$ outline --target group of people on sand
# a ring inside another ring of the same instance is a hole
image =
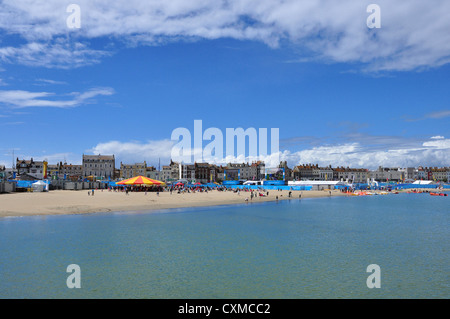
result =
[[[126,192],[124,193],[131,192],[146,192],[144,193],[151,192],[159,192],[163,190],[164,189],[160,186],[150,186],[152,187],[144,186],[139,186],[133,185],[135,186],[117,186],[109,187],[108,190],[110,192]]]

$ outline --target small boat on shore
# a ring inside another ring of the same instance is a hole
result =
[[[448,194],[440,193],[434,193],[430,192],[430,195],[433,196],[448,196]]]
[[[374,195],[376,194],[372,192],[362,191],[356,191],[350,195],[355,196],[365,196]]]

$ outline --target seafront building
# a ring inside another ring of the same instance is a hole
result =
[[[163,164],[162,169],[160,172],[161,181],[167,182],[172,179],[171,178],[172,174],[171,173],[171,167],[168,165],[164,165]]]
[[[48,172],[48,178],[53,179],[58,179],[59,171],[59,165],[57,164],[48,164],[47,168]],[[80,175],[81,177],[81,174]]]
[[[431,176],[430,180],[439,181],[449,181],[448,176],[449,176],[450,168],[448,167],[439,168],[437,167],[434,167],[429,169],[430,173],[431,171],[430,178]]]
[[[404,174],[405,181],[411,181],[415,180],[416,170],[414,167],[410,167],[406,168],[400,168],[399,170],[403,172]]]
[[[369,170],[368,169],[360,168],[350,168],[338,167],[334,169],[333,170],[333,180],[340,181],[345,181],[353,183],[365,183],[369,180],[370,176]]]
[[[182,175],[182,167],[180,167],[180,163],[177,162],[171,161],[169,165],[164,165],[162,166],[162,170],[160,172],[160,178],[159,180],[166,182],[172,182],[176,181],[180,179]]]
[[[150,167],[146,167],[145,175],[144,175],[145,177],[157,180],[161,180],[160,175],[160,171],[159,171],[153,166],[148,166]]]
[[[386,182],[390,181],[395,182],[403,182],[405,179],[405,172],[402,170],[398,168],[387,168],[380,166],[377,170],[371,171],[370,172],[370,179],[382,182]]]
[[[337,167],[332,169],[331,165],[327,167],[321,167],[317,164],[303,164],[295,167],[292,171],[293,180],[307,180],[316,181],[325,180],[344,181],[350,183],[366,183],[370,181],[386,182],[390,181],[397,182],[403,182],[406,180],[415,180],[419,179],[428,180],[432,179],[433,171],[436,172],[435,177],[435,181],[445,181],[445,178],[450,170],[449,168],[431,169],[424,169],[420,167],[418,170],[412,167],[404,168],[388,168],[380,166],[377,170],[370,170],[363,168]]]
[[[179,163],[179,167],[178,171],[180,175],[179,174],[179,179],[194,183],[204,183],[215,182],[223,180],[223,170],[219,166],[212,164],[207,163],[203,163],[185,164]]]
[[[126,179],[131,178],[137,176],[144,176],[153,179],[158,180],[162,180],[160,172],[153,166],[147,166],[146,160],[145,162],[140,163],[128,164],[120,163],[120,169],[117,170],[116,176],[119,176],[120,179]],[[169,176],[171,176],[171,171],[170,166],[168,166],[169,170]]]
[[[416,171],[415,178],[413,179],[420,180],[427,180],[440,181],[449,182],[450,180],[450,167],[425,167],[419,166]]]
[[[420,166],[416,170],[414,178],[416,180],[428,180],[428,178],[430,175],[428,171],[424,167]]]
[[[114,155],[84,155],[83,153],[82,160],[82,174],[83,178],[91,177],[94,179],[108,179],[112,180],[116,178],[115,173],[115,159]]]
[[[222,166],[214,165],[215,167],[215,179],[214,177],[213,182],[217,182],[220,183],[224,181],[225,179],[225,168]]]
[[[330,165],[329,167],[321,167],[317,164],[303,164],[295,167],[292,172],[294,180],[298,181],[303,180],[310,180],[314,181],[323,180],[335,180],[334,176],[334,172]],[[336,179],[339,180],[341,179]]]
[[[283,181],[338,181],[350,183],[367,183],[375,181],[382,182],[401,182],[419,180],[449,181],[450,167],[436,168],[426,168],[420,167],[416,169],[412,167],[404,168],[395,168],[380,167],[375,170],[369,170],[365,168],[337,167],[334,168],[330,165],[323,168],[317,164],[303,164],[296,166],[292,169],[289,168],[286,161],[281,161],[277,168],[283,169]],[[206,163],[197,163],[189,164],[179,163],[171,161],[170,165],[164,165],[160,172],[153,167],[149,169],[147,167],[145,173],[138,170],[146,166],[141,163],[131,164],[125,164],[121,163],[120,177],[142,175],[167,182],[174,182],[178,180],[184,180],[195,183],[220,182],[224,180],[258,181],[265,180],[267,176],[264,162],[242,163],[229,163],[224,167]],[[129,173],[124,175],[123,169],[128,169]]]
[[[131,178],[135,176],[146,176],[147,170],[147,165],[145,160],[143,163],[127,164],[120,163],[120,178],[125,179]]]
[[[196,163],[194,164],[195,178],[195,182],[206,183],[210,182],[211,180],[211,171],[212,169],[209,163]]]
[[[254,181],[261,180],[265,178],[265,163],[261,161],[255,161],[250,164],[248,163],[228,163],[224,170],[224,175],[225,173],[224,179],[229,180],[249,180]]]
[[[83,174],[82,165],[70,164],[59,162],[61,163],[57,164],[59,172],[58,175],[59,178],[72,180],[75,181],[81,179]]]
[[[195,165],[193,164],[180,164],[179,166],[179,170],[178,170],[180,174],[179,179],[181,179],[189,181],[194,181],[195,179]]]
[[[304,164],[296,166],[295,166],[293,170],[293,179],[297,181],[302,180],[314,180],[313,169],[312,165],[310,164]]]
[[[20,160],[17,157],[16,162],[17,175],[22,176],[22,179],[36,179],[40,180],[48,177],[46,171],[48,162],[44,161],[34,161],[32,157],[30,160]]]
[[[266,167],[264,162],[262,161],[253,161],[249,168],[249,176],[250,176],[249,180],[262,180],[264,177],[265,169]],[[282,168],[284,167],[279,167]]]
[[[450,167],[409,167],[405,168],[393,167],[379,167],[375,171],[364,168],[321,166],[317,164],[299,164],[292,169],[288,167],[286,160],[281,162],[277,167],[267,168],[263,161],[255,161],[251,163],[229,163],[225,166],[220,166],[208,163],[182,163],[170,161],[169,165],[164,165],[159,170],[152,166],[148,166],[146,161],[139,163],[126,163],[120,162],[120,167],[115,168],[115,155],[86,155],[82,154],[82,165],[71,164],[60,162],[56,164],[49,164],[45,161],[35,161],[32,157],[30,160],[17,158],[15,165],[12,169],[0,165],[0,179],[33,180],[49,179],[54,180],[62,180],[76,182],[85,181],[125,179],[140,175],[170,183],[182,180],[191,183],[204,183],[230,181],[265,181],[269,182],[282,181],[287,185],[289,181],[320,182],[342,182],[350,184],[362,184],[378,182],[394,182],[409,183],[419,180],[437,182],[450,182]]]
[[[315,180],[323,180],[325,181],[334,179],[333,178],[333,170],[330,165],[329,167],[313,168],[312,172]]]
[[[60,162],[57,164],[47,164],[47,177],[52,180],[59,179],[77,181],[82,179],[82,165],[67,164],[67,162]]]

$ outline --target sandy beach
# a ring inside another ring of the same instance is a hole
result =
[[[235,193],[230,191],[224,192],[216,191],[189,193],[180,194],[167,192],[162,192],[158,195],[154,192],[148,192],[146,196],[145,192],[130,192],[128,196],[122,192],[113,192],[97,190],[94,196],[88,196],[88,191],[55,190],[50,192],[38,193],[13,193],[0,195],[0,217],[13,216],[48,215],[75,214],[102,212],[155,210],[177,208],[209,206],[233,204],[257,203],[276,200],[277,195],[280,201],[288,199],[289,191],[269,191],[269,196],[250,199],[250,192]],[[292,191],[292,199],[306,198],[329,197],[329,191]],[[335,190],[331,192],[331,196],[343,196],[347,195]]]

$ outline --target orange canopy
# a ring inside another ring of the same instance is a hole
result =
[[[152,179],[142,176],[137,176],[132,178],[121,181],[116,183],[118,185],[148,185],[165,186],[165,184],[164,182]]]

